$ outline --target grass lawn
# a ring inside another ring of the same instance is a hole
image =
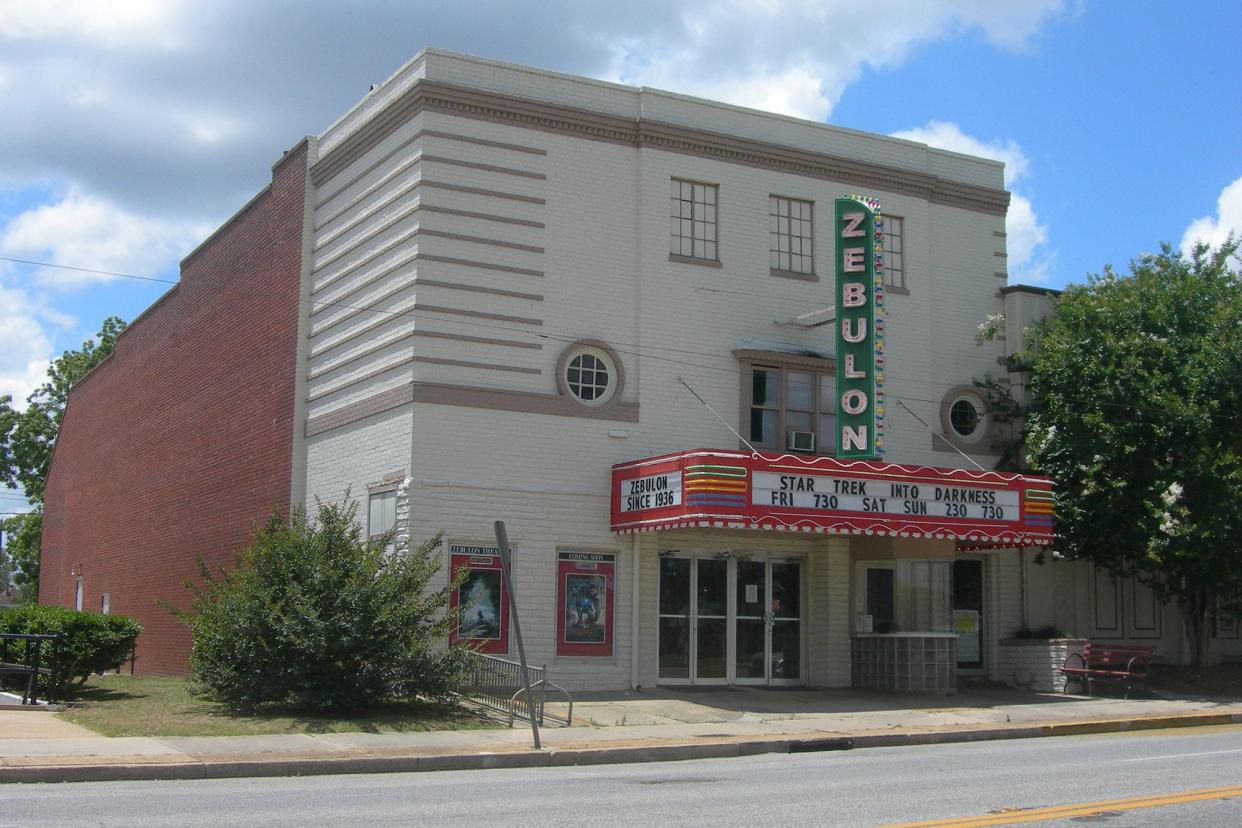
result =
[[[230,712],[218,703],[190,696],[184,677],[110,675],[93,677],[78,693],[75,707],[60,713],[59,717],[106,736],[197,736],[361,732],[405,732],[439,730],[483,729],[499,726],[461,710],[416,702],[387,704],[362,715],[334,718],[279,714],[241,715]]]

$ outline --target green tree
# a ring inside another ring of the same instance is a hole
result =
[[[1205,663],[1214,612],[1238,613],[1242,591],[1242,284],[1234,264],[1238,245],[1231,241],[1215,252],[1201,246],[1187,259],[1166,246],[1133,260],[1129,275],[1117,275],[1111,269],[1063,292],[1052,316],[1040,326],[1027,419],[1027,452],[1033,468],[1054,478],[1057,493],[1055,549],[1070,558],[1084,558],[1116,576],[1134,577],[1153,588],[1160,600],[1178,602],[1196,665]]]
[[[0,396],[0,480],[10,489],[21,489],[35,509],[30,515],[17,516],[5,521],[4,531],[17,536],[11,553],[17,568],[15,580],[26,600],[35,602],[38,596],[39,556],[43,495],[53,450],[71,387],[114,351],[116,339],[127,325],[123,320],[114,316],[104,320],[97,336],[84,342],[80,349],[64,351],[49,367],[47,380],[29,395],[25,410],[14,409],[11,395]]]
[[[383,542],[367,541],[355,519],[357,506],[320,505],[315,521],[296,511],[288,521],[275,514],[240,556],[235,567],[217,579],[204,569],[204,586],[187,585],[195,594],[191,611],[177,613],[192,631],[191,674],[195,689],[241,710],[269,705],[316,713],[335,713],[361,709],[382,701],[420,697],[445,701],[457,687],[466,652],[459,648],[443,649],[451,621],[448,608],[450,585],[433,590],[431,582],[439,568],[438,537],[412,551],[386,554]]]
[[[4,531],[5,541],[4,553],[8,558],[1,566],[19,591],[19,597],[23,602],[32,603],[37,602],[42,512],[38,509],[29,513],[7,517],[0,522],[0,530]]]
[[[11,489],[22,488],[31,503],[41,503],[55,439],[62,420],[70,389],[80,379],[113,352],[117,336],[125,329],[127,323],[116,317],[104,319],[97,337],[85,341],[79,350],[67,350],[54,360],[48,370],[48,380],[28,396],[26,410],[18,411],[13,408],[11,394],[0,398],[0,478]]]

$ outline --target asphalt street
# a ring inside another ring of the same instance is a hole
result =
[[[1026,823],[1080,825],[1084,819],[1112,826],[1163,825],[1232,826],[1242,824],[1242,725],[1215,728],[782,755],[734,759],[564,768],[198,781],[8,785],[0,788],[0,826],[171,825],[185,826],[432,825],[805,825],[864,826],[952,819],[974,825]]]

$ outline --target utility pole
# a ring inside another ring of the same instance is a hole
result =
[[[521,632],[515,593],[512,580],[512,557],[504,521],[498,520],[494,524],[496,540],[501,559],[502,575],[509,598],[510,614],[518,649],[521,674],[531,725],[535,750],[541,749],[541,744],[534,704],[530,686],[523,640]]]

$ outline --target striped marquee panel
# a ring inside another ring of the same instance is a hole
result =
[[[1047,545],[1052,542],[1054,497],[1050,480],[1036,476],[787,454],[697,450],[614,465],[612,472],[612,530],[621,533],[685,527],[708,527],[952,539],[971,547]]]

